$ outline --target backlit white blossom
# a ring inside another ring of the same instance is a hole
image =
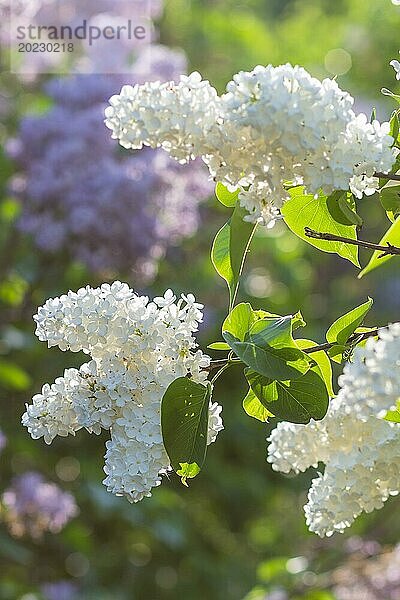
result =
[[[120,94],[112,97],[106,112],[106,124],[124,147],[140,148],[144,145],[163,148],[182,163],[201,155],[215,181],[240,189],[239,202],[248,212],[246,220],[273,224],[281,206],[288,197],[285,185],[289,182],[305,186],[307,192],[313,194],[321,190],[328,195],[336,189],[353,191],[357,197],[374,193],[378,181],[373,176],[375,172],[389,172],[394,162],[393,139],[389,134],[389,124],[376,121],[370,124],[364,114],[356,116],[353,110],[353,98],[338,87],[336,81],[329,79],[321,81],[314,78],[303,68],[288,64],[275,67],[256,66],[252,72],[240,72],[228,83],[226,93],[219,97],[208,81],[203,81],[198,73],[182,78],[178,84],[147,83],[141,86],[124,86]]]
[[[352,361],[346,364],[342,374],[339,378],[340,391],[339,396],[347,411],[356,412],[359,418],[366,418],[371,415],[383,418],[389,410],[395,410],[397,403],[400,399],[400,323],[396,323],[380,330],[378,339],[370,338],[363,347],[359,346],[354,351]]]
[[[202,318],[202,305],[196,302],[192,293],[177,300],[171,289],[151,302],[148,297],[136,295],[127,284],[116,282],[111,285],[105,284],[95,289],[87,287],[47,301],[34,318],[37,325],[36,333],[39,339],[63,350],[82,351],[90,355],[91,360],[79,369],[68,369],[52,385],[46,383],[27,408],[21,420],[34,439],[43,437],[46,443],[51,443],[55,436],[73,434],[82,428],[97,434],[104,430],[110,430],[111,439],[106,443],[105,468],[106,478],[104,482],[110,492],[125,496],[131,501],[138,501],[151,494],[151,489],[161,483],[161,476],[171,469],[162,440],[160,418],[161,400],[166,389],[174,379],[190,374],[195,382],[204,382],[211,359],[198,349],[194,335]],[[208,443],[213,443],[223,426],[220,414],[222,409],[217,403],[210,403],[209,416]]]
[[[218,119],[220,100],[215,89],[207,81],[203,81],[199,73],[194,72],[189,76],[182,75],[178,84],[171,82],[164,83],[152,82],[134,86],[124,85],[120,94],[110,98],[110,106],[106,108],[106,124],[113,132],[112,137],[119,140],[121,145],[126,148],[141,149],[144,145],[154,148],[161,147],[168,151],[173,157],[182,162],[203,154],[205,150],[205,140]]]
[[[399,80],[400,80],[400,62],[397,60],[392,60],[390,63],[390,65],[394,68],[396,75],[396,79]],[[400,0],[397,2],[400,6]]]
[[[307,426],[280,422],[269,438],[268,459],[275,471],[300,473],[323,462],[326,469],[312,483],[305,508],[306,518],[309,528],[321,536],[341,532],[352,523],[359,514],[381,508],[386,500],[400,491],[400,436],[399,425],[382,419],[390,409],[395,408],[400,395],[400,324],[396,323],[379,332],[379,339],[369,339],[364,347],[358,346],[354,353],[353,361],[345,366],[343,375],[339,377],[340,391],[337,397],[332,401],[327,415],[320,421],[311,421]]]

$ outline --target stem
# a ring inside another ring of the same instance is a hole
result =
[[[384,246],[361,240],[357,240],[336,235],[330,233],[318,232],[306,227],[304,231],[306,236],[310,238],[319,239],[329,241],[333,241],[341,242],[382,252],[382,254],[379,258],[391,255],[400,255],[400,248],[392,245],[388,241],[386,246]]]
[[[226,370],[231,366],[231,362],[227,362],[224,366],[223,365],[211,380],[211,381],[212,386],[223,373]]]
[[[384,179],[396,181],[400,181],[400,174],[386,174],[378,172],[374,174],[374,176],[379,178]]]
[[[258,225],[257,222],[254,226],[252,231],[250,235],[244,251],[241,264],[238,275],[238,281],[234,292],[230,301],[229,311],[230,313],[235,305],[240,284],[240,280],[243,273],[244,268],[247,256],[249,252],[251,244],[255,234]]]
[[[206,370],[211,372],[212,371],[216,369],[218,369],[227,365],[235,364],[243,362],[239,359],[233,359],[227,358],[225,359],[211,361],[210,366],[205,369]]]

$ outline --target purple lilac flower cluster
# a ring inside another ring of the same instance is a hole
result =
[[[41,592],[45,599],[46,600],[76,600],[78,597],[78,586],[72,582],[66,581],[59,581],[45,584],[41,587]]]
[[[93,75],[76,75],[71,77],[52,79],[45,89],[55,104],[45,115],[27,117],[22,121],[18,138],[8,144],[9,153],[17,162],[22,171],[11,181],[11,190],[21,202],[22,212],[18,225],[19,229],[32,236],[37,247],[42,251],[63,253],[83,263],[95,273],[120,272],[131,272],[137,281],[148,282],[156,272],[158,262],[165,254],[167,247],[196,232],[199,220],[199,205],[211,192],[212,188],[202,164],[194,162],[189,166],[182,166],[170,159],[161,151],[148,150],[135,154],[123,152],[111,138],[103,123],[103,110],[108,97],[123,84],[119,76]],[[175,79],[185,68],[185,60],[181,53],[159,46],[153,46],[139,57],[131,75],[135,81]]]
[[[70,520],[78,514],[78,508],[72,495],[61,490],[56,484],[48,482],[37,472],[27,472],[15,478],[11,486],[2,494],[2,516],[12,535],[18,537],[27,534],[34,538],[40,538],[44,532],[58,533]]]

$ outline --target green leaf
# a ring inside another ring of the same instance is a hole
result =
[[[182,483],[186,484],[186,479],[194,477],[198,474],[204,463],[206,454],[208,426],[208,416],[209,404],[213,388],[209,382],[206,387],[187,378],[181,377],[172,382],[164,394],[161,405],[161,423],[164,445],[172,466],[177,474],[181,476]]]
[[[315,196],[311,195],[304,195],[304,187],[297,187],[288,191],[291,197],[283,206],[281,212],[288,227],[300,238],[320,250],[330,253],[335,253],[351,262],[359,268],[358,250],[356,246],[342,242],[333,242],[309,238],[305,234],[305,228],[308,227],[319,232],[329,233],[352,239],[357,239],[356,226],[342,223],[338,221],[342,212],[338,210],[337,193],[327,197],[321,194]]]
[[[232,334],[237,339],[240,341],[244,341],[246,335],[250,330],[253,324],[259,319],[263,317],[253,310],[249,303],[241,303],[236,306],[233,309],[226,318],[222,327],[222,331],[226,331]]]
[[[231,265],[230,256],[230,223],[228,222],[218,232],[214,240],[211,252],[211,260],[217,272],[227,283],[230,291],[234,286],[234,276]]]
[[[384,419],[388,421],[396,423],[400,423],[400,403],[398,400],[396,409],[392,411],[388,411],[385,416]]]
[[[231,266],[234,276],[234,283],[236,287],[239,283],[239,280],[243,266],[246,250],[255,225],[244,221],[244,217],[247,215],[247,211],[237,203],[230,221],[230,256]]]
[[[245,411],[249,416],[258,420],[262,422],[267,422],[269,417],[275,416],[263,405],[250,388],[243,402],[243,407]]]
[[[360,334],[360,338],[364,333],[370,332],[374,332],[376,333],[377,328],[376,326],[374,327],[359,327],[355,330],[354,334]],[[361,347],[365,346],[369,338],[365,338],[365,339],[357,343],[356,345]],[[378,334],[374,335],[374,339],[378,339]]]
[[[389,243],[395,246],[400,246],[400,217],[398,217],[385,234],[380,241],[379,245],[385,246]],[[382,256],[382,252],[375,250],[370,260],[364,269],[359,273],[358,277],[361,278],[362,277],[376,268],[384,264],[393,257],[392,255]]]
[[[230,305],[236,293],[243,265],[246,249],[255,225],[245,222],[243,218],[247,212],[237,204],[231,218],[220,230],[217,234],[212,247],[211,258],[213,264],[218,274],[227,282],[230,294]]]
[[[267,377],[278,380],[293,379],[299,377],[307,371],[309,367],[308,357],[296,346],[292,336],[292,316],[261,319],[257,319],[257,313],[254,312],[249,304],[241,304],[234,308],[223,324],[222,333],[225,340],[238,357],[248,366]]]
[[[355,225],[359,227],[363,225],[363,220],[358,214],[355,209],[355,205],[354,196],[350,193],[344,193],[339,196],[338,201],[338,206],[347,222],[343,224]]]
[[[263,405],[276,416],[286,421],[302,424],[306,424],[312,419],[319,420],[323,418],[327,412],[329,401],[328,392],[318,366],[315,366],[300,378],[292,381],[273,381],[247,368],[245,374],[251,388],[254,393]]]
[[[219,351],[229,351],[230,349],[229,345],[225,342],[215,342],[207,346],[207,348],[212,350]]]
[[[197,476],[201,470],[197,463],[180,463],[180,468],[176,471],[177,475],[181,477],[181,480],[183,484],[187,486],[186,480],[189,478],[193,478]]]
[[[373,301],[370,297],[365,303],[359,306],[340,317],[331,325],[326,334],[326,338],[329,343],[336,344],[327,352],[333,361],[340,364],[343,360],[343,356],[348,349],[346,346],[347,341],[360,326],[373,304]]]
[[[400,124],[399,117],[399,111],[394,111],[394,112],[390,120],[390,130],[389,135],[391,135],[394,139],[394,145],[398,145],[399,141]]]
[[[226,207],[231,207],[235,206],[236,202],[237,202],[240,191],[239,189],[235,190],[234,192],[230,192],[227,187],[222,184],[219,181],[216,185],[216,189],[215,191],[217,199]]]
[[[331,398],[335,396],[333,388],[332,377],[332,368],[330,360],[328,356],[323,350],[308,355],[311,359],[315,361],[319,368],[323,379],[327,388],[328,393]],[[306,339],[296,339],[295,342],[302,350],[316,347],[318,344],[314,341]]]
[[[340,364],[344,361],[343,357],[345,353],[348,348],[344,345],[334,345],[333,347],[328,350],[328,354],[332,361],[336,362],[336,363]]]
[[[304,319],[302,314],[299,310],[292,318],[292,329],[295,330],[299,328],[305,327],[307,324]]]
[[[339,318],[331,325],[326,334],[326,338],[329,343],[337,343],[340,345],[346,345],[348,340],[358,327],[360,327],[365,317],[370,310],[373,304],[373,300],[369,297],[366,302],[348,312]]]
[[[382,205],[386,212],[391,212],[397,215],[400,211],[400,185],[387,185],[381,189],[380,194],[380,200]]]

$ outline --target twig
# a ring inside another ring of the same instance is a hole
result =
[[[340,236],[336,235],[330,233],[318,232],[306,227],[304,231],[306,236],[310,238],[323,240],[328,241],[337,242],[341,242],[382,252],[380,258],[391,255],[400,255],[400,248],[392,245],[388,241],[386,246],[384,246],[361,240],[353,239]]]
[[[362,333],[354,333],[347,341],[344,345],[346,348],[351,346],[355,343],[359,343],[367,339],[372,337],[376,337],[380,331],[386,329],[386,327],[381,327]],[[307,349],[303,349],[303,353],[310,354],[320,351],[325,351],[329,350],[335,346],[340,345],[336,342],[331,343],[327,343],[323,344]]]
[[[226,358],[228,359],[224,359],[211,361],[210,366],[204,369],[205,370],[210,372],[214,370],[219,369],[227,365],[243,362],[239,359],[232,359]]]
[[[363,333],[355,333],[347,340],[346,344],[342,345],[350,349],[353,344],[362,342],[369,338],[377,336],[381,330],[387,329],[387,327],[376,328]],[[203,370],[205,370],[210,372],[214,370],[223,368],[228,365],[239,364],[245,364],[239,359],[230,359],[223,359],[211,361],[210,366]],[[312,354],[321,351],[327,351],[336,346],[341,345],[336,342],[331,343],[326,343],[302,350],[305,354]]]
[[[379,178],[384,179],[396,181],[400,181],[400,174],[386,174],[378,172],[374,174],[374,176]]]

